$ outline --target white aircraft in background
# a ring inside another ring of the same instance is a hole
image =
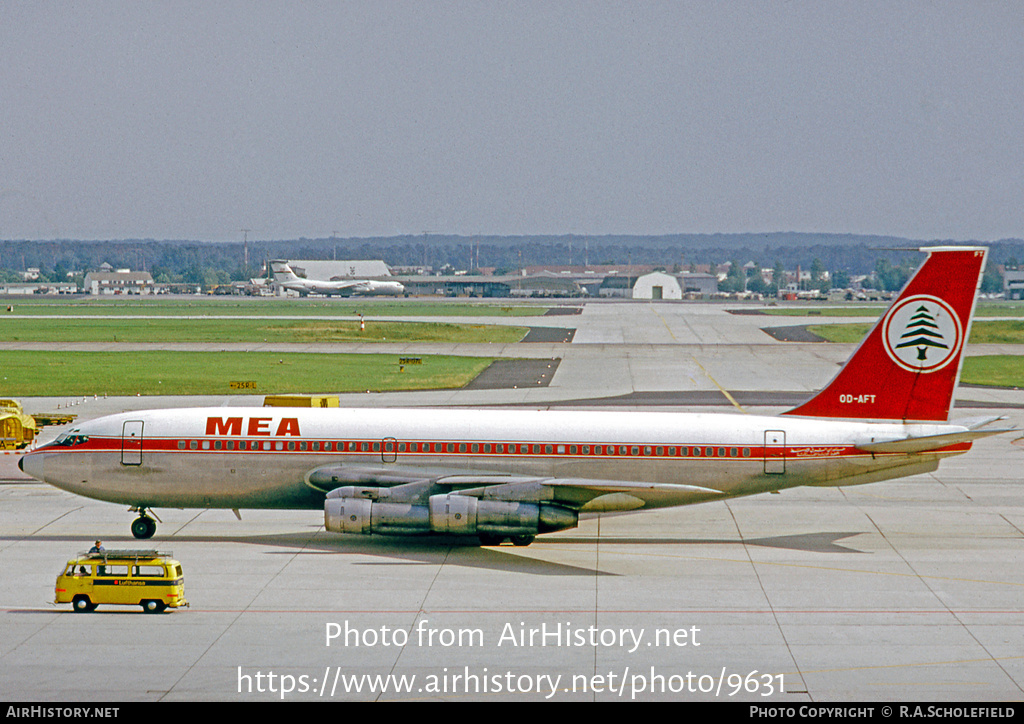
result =
[[[276,260],[270,262],[275,284],[284,289],[294,291],[303,296],[310,294],[349,296],[401,296],[405,290],[404,285],[396,281],[383,281],[364,279],[325,281],[304,279],[297,276],[286,261]]]
[[[127,412],[82,423],[53,442],[25,455],[19,464],[25,473],[65,490],[101,500],[127,504],[141,515],[131,524],[134,536],[148,539],[157,527],[147,511],[154,507],[324,509],[326,530],[341,533],[415,535],[435,533],[475,536],[485,545],[531,543],[537,534],[576,527],[580,514],[665,508],[802,486],[836,486],[862,484],[934,471],[944,457],[967,453],[975,439],[1005,431],[978,428],[998,418],[948,423],[986,253],[980,247],[934,247],[906,287],[829,385],[804,404],[779,416],[645,412],[506,411],[451,409],[357,409],[203,408]]]

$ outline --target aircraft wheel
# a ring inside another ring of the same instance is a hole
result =
[[[510,540],[516,546],[528,546],[535,540],[535,536],[529,535],[524,535],[520,536],[512,536]]]
[[[97,605],[92,603],[88,596],[82,595],[75,596],[72,602],[74,611],[79,613],[88,612],[93,612]]]
[[[164,602],[157,600],[149,599],[141,602],[141,606],[146,613],[161,613],[166,609],[166,605]]]
[[[479,539],[482,546],[497,546],[501,544],[504,538],[495,534],[480,534]]]
[[[145,516],[141,516],[134,520],[131,526],[131,531],[134,537],[138,539],[149,539],[155,534],[156,528],[156,523],[150,518]]]

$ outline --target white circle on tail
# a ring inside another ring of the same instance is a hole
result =
[[[957,357],[963,342],[963,329],[957,314],[947,302],[930,295],[916,295],[898,302],[887,314],[883,324],[882,335],[883,344],[888,355],[901,368],[914,372],[931,373],[942,369]]]

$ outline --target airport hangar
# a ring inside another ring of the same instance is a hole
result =
[[[138,546],[128,533],[129,513],[111,505],[82,498],[19,477],[11,456],[2,460],[0,542],[6,555],[2,604],[2,696],[9,701],[346,700],[666,700],[742,701],[778,705],[847,701],[987,701],[1019,699],[1024,691],[1024,496],[1013,434],[979,440],[969,454],[946,460],[934,474],[850,488],[815,488],[586,521],[577,529],[541,537],[529,548],[484,548],[448,540],[345,536],[326,533],[316,512],[244,511],[240,522],[228,511],[158,510],[162,523],[154,547],[170,550],[184,564],[190,609],[157,616],[108,608],[86,617],[51,604],[54,580],[65,561],[100,537],[109,548]],[[543,325],[575,328],[573,343],[502,345],[497,356],[561,359],[553,381],[546,387],[343,396],[347,406],[471,405],[674,410],[696,405],[736,414],[721,389],[750,411],[774,411],[826,383],[851,346],[777,342],[762,332],[763,317],[730,315],[722,305],[606,302],[583,304],[582,314],[544,318]],[[960,388],[958,415],[1005,414],[1008,422],[1024,428],[1024,392]],[[132,408],[221,403],[225,399],[118,398],[90,400],[75,409],[82,419]],[[422,345],[421,354],[455,351],[444,345]],[[377,350],[408,354],[410,345],[381,345]],[[327,644],[329,633],[348,629],[353,635]],[[40,410],[54,400],[29,400],[25,405]]]

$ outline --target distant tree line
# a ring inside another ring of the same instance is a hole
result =
[[[811,270],[812,288],[832,286],[845,288],[852,276],[871,275],[881,289],[898,290],[921,260],[918,246],[953,242],[923,242],[891,237],[832,234],[773,233],[769,234],[686,234],[655,236],[463,236],[432,234],[369,238],[332,238],[220,243],[145,239],[100,241],[59,240],[43,241],[0,240],[0,280],[15,281],[26,268],[39,268],[44,281],[64,280],[68,273],[95,271],[105,262],[114,267],[149,271],[157,282],[184,283],[210,286],[259,276],[267,259],[383,259],[388,265],[474,271],[482,266],[506,273],[527,265],[646,264],[677,271],[732,261],[734,269],[724,287],[770,292],[758,273],[743,274],[743,265],[752,260],[756,266],[790,271],[799,267]],[[1024,240],[1012,239],[989,243],[991,251],[985,284],[990,292],[1002,287],[994,266],[1024,256]]]

